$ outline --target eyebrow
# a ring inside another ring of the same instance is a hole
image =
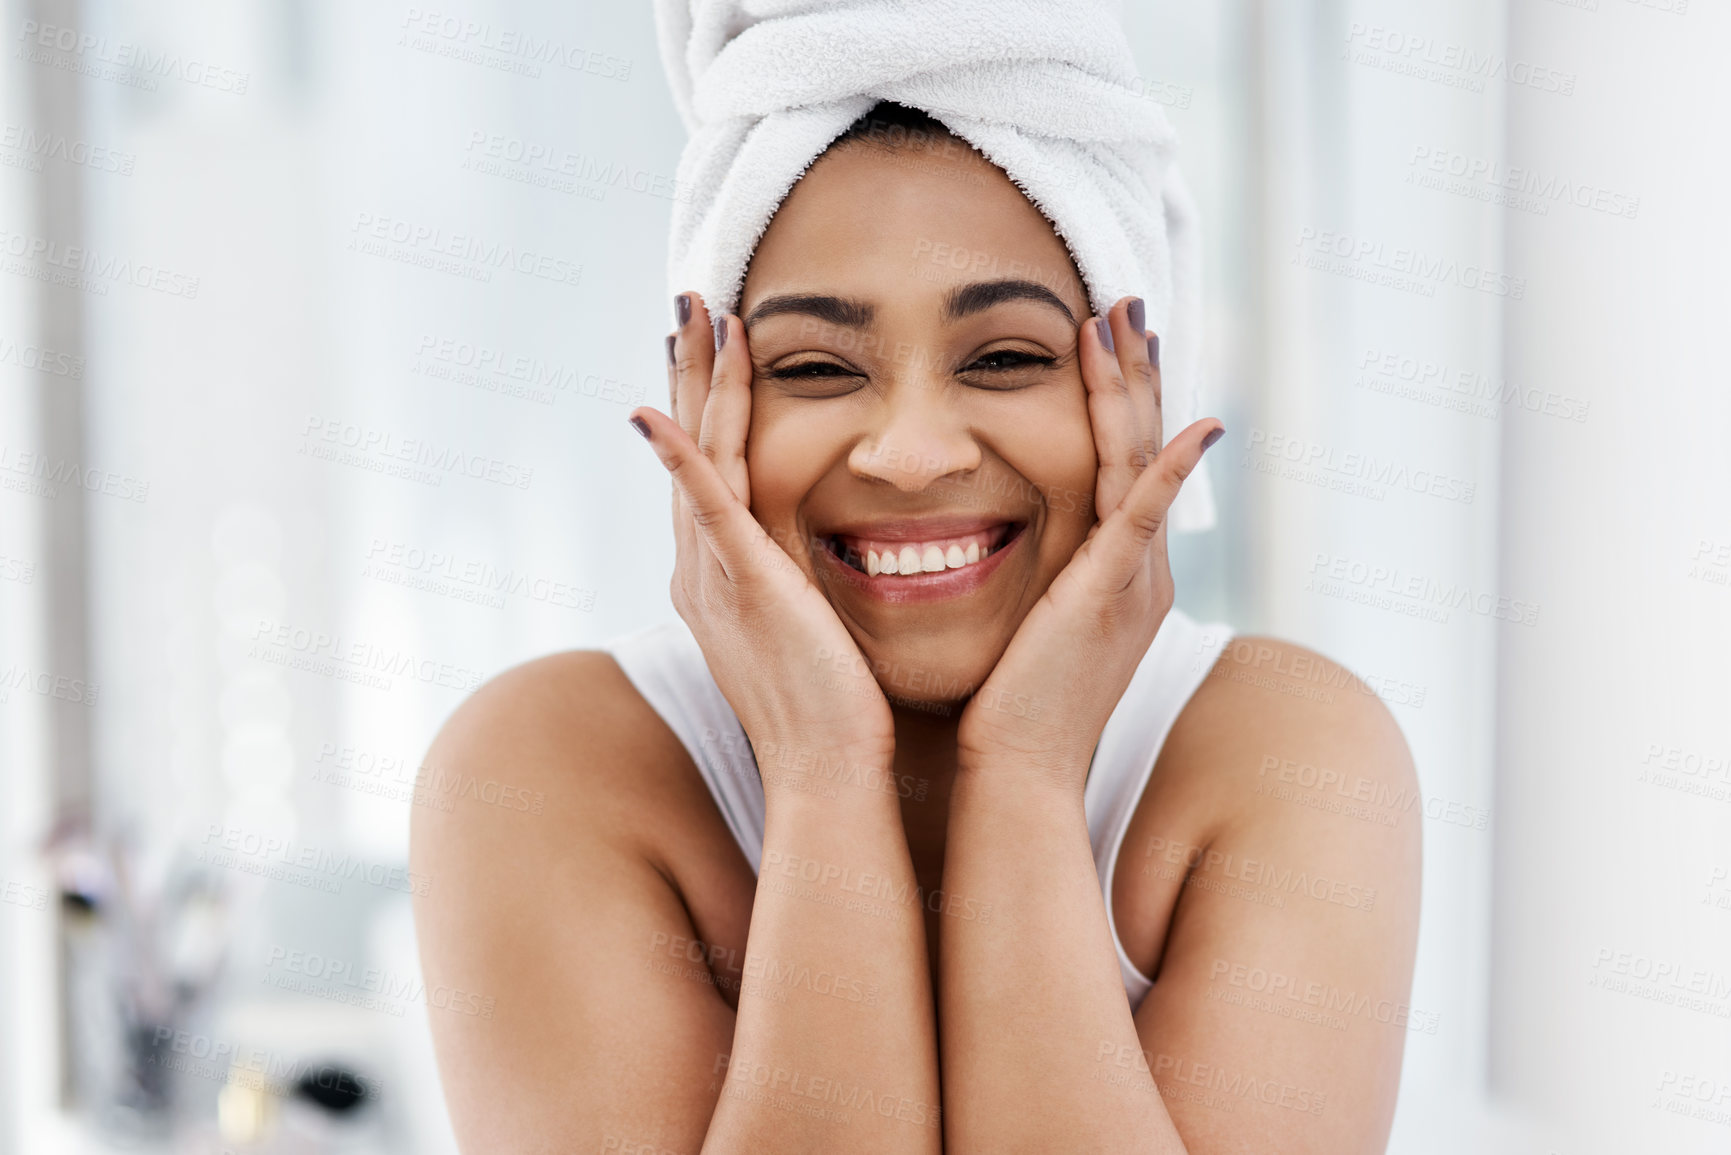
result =
[[[748,327],[771,316],[794,314],[809,315],[836,325],[854,328],[865,328],[871,324],[876,310],[871,304],[854,299],[820,294],[786,294],[767,298],[758,304],[742,322]]]
[[[955,288],[945,296],[944,319],[954,321],[1012,300],[1029,300],[1058,309],[1074,325],[1075,317],[1068,305],[1052,290],[1034,281],[1013,278],[971,283]],[[746,327],[773,316],[795,314],[812,316],[835,325],[852,328],[868,328],[876,315],[874,306],[864,301],[824,294],[784,294],[765,298],[742,321]]]
[[[1000,279],[959,286],[947,295],[945,303],[945,317],[949,320],[956,320],[1004,302],[1015,300],[1029,300],[1056,308],[1074,325],[1075,317],[1071,310],[1058,295],[1045,286],[1025,279]]]

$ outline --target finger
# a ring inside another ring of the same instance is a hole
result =
[[[1170,508],[1186,478],[1193,472],[1206,448],[1215,442],[1225,429],[1219,419],[1205,418],[1183,429],[1159,454],[1153,463],[1140,475],[1122,504],[1105,517],[1091,546],[1108,592],[1122,592],[1144,568],[1151,559],[1160,573],[1167,573],[1165,528]]]
[[[674,377],[669,414],[693,439],[700,435],[702,414],[713,364],[713,336],[706,303],[699,292],[687,291],[674,297],[676,330],[669,345]],[[676,570],[686,556],[694,559],[698,536],[690,507],[677,484],[670,488],[676,544]],[[682,572],[694,576],[697,571],[688,567]]]
[[[676,345],[678,334],[677,329],[667,335],[665,339],[666,367],[666,376],[668,388],[669,413],[675,413],[677,406],[677,376],[676,372],[677,362]]]
[[[692,558],[695,545],[695,530],[688,506],[677,484],[670,487],[670,516],[675,538],[675,581],[687,571],[687,559]],[[639,413],[634,411],[628,418],[635,427]],[[644,421],[641,431],[647,439],[648,422]],[[668,345],[671,350],[674,334],[669,336]]]
[[[1102,517],[1118,505],[1130,488],[1141,468],[1135,461],[1134,413],[1127,383],[1120,368],[1116,352],[1110,343],[1112,329],[1105,319],[1091,317],[1080,325],[1081,368],[1088,399],[1088,409],[1098,463],[1095,497],[1096,517]]]
[[[695,542],[695,530],[678,486],[670,486],[671,519],[675,537],[675,567],[677,571],[687,557],[691,557]]]
[[[1161,373],[1161,344],[1159,336],[1151,330],[1147,330],[1145,334],[1147,341],[1148,356],[1154,371],[1154,397],[1157,407],[1163,406],[1163,394],[1162,389],[1163,381]]]
[[[764,531],[718,471],[716,466],[674,420],[651,407],[639,406],[629,414],[634,423],[640,420],[648,431],[645,435],[661,463],[669,472],[695,530],[696,539],[707,546],[729,580],[736,580],[753,558],[761,558],[767,539]]]
[[[712,369],[714,344],[709,312],[700,294],[692,291],[675,296],[676,336],[674,352],[675,364],[675,380],[672,416],[694,441],[698,436]]]
[[[1127,297],[1115,304],[1108,315],[1120,370],[1126,382],[1134,420],[1132,431],[1133,456],[1144,469],[1160,449],[1154,398],[1154,370],[1150,362],[1150,351],[1144,328],[1145,304],[1140,297]]]
[[[678,420],[678,342],[685,323],[689,318],[691,297],[686,293],[674,295],[673,301],[675,328],[666,338],[666,350],[669,414]]]
[[[709,456],[741,504],[749,508],[750,496],[745,447],[750,423],[752,371],[743,325],[732,315],[719,316],[717,330],[723,344],[714,354],[714,367],[697,443],[701,451]]]
[[[687,596],[695,596],[695,585],[701,572],[700,541],[691,504],[686,498],[683,487],[676,482],[670,486],[671,517],[675,539],[675,582],[688,582]],[[640,433],[649,441],[655,427],[644,414],[634,410],[628,419],[635,427],[641,419]],[[651,450],[656,451],[652,441]]]
[[[670,495],[675,542],[675,575],[689,581],[699,572],[698,535],[690,507],[684,497],[680,485],[670,485]],[[688,594],[694,591],[688,585]]]
[[[1146,354],[1152,370],[1153,430],[1153,445],[1156,455],[1164,444],[1163,430],[1164,420],[1162,384],[1159,356],[1160,344],[1158,335],[1151,331],[1144,331]]]

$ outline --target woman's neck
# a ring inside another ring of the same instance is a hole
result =
[[[896,748],[892,769],[902,787],[901,814],[913,864],[922,885],[934,884],[941,875],[950,798],[957,767],[957,736],[962,707],[959,703],[922,709],[894,706]]]

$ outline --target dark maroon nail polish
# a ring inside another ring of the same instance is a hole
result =
[[[677,294],[674,299],[677,324],[682,327],[689,322],[692,312],[691,300],[688,294]]]
[[[715,318],[713,322],[714,342],[714,349],[719,352],[724,345],[727,335],[727,329],[726,314]]]
[[[1160,344],[1158,335],[1150,335],[1147,339],[1148,357],[1152,368],[1158,370],[1160,366],[1160,360],[1159,356]]]
[[[1138,332],[1143,331],[1145,319],[1145,301],[1138,297],[1131,299],[1127,306],[1127,317],[1132,328]]]
[[[666,342],[666,346],[669,365],[674,367],[677,363],[675,348],[676,345],[677,333],[667,335]]]
[[[1108,320],[1100,317],[1096,322],[1098,336],[1101,343],[1107,352],[1115,352],[1112,334]]]
[[[650,436],[648,425],[642,418],[636,416],[632,416],[627,419],[631,426],[642,436],[647,440]]]
[[[1205,436],[1202,443],[1202,449],[1204,452],[1224,435],[1224,428],[1220,427],[1215,429]]]

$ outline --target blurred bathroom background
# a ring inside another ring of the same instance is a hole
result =
[[[409,895],[441,883],[406,869],[410,808],[510,805],[510,781],[465,782],[420,771],[431,735],[469,690],[508,665],[671,618],[667,478],[624,419],[641,402],[664,408],[665,238],[683,132],[664,86],[649,5],[510,0],[376,5],[319,0],[5,0],[0,77],[0,1152],[453,1152],[428,1033],[430,1015],[484,1013],[487,993],[427,990],[417,967]],[[1721,1153],[1731,1145],[1731,384],[1726,365],[1731,10],[1716,0],[1126,0],[1125,14],[1150,99],[1173,120],[1207,233],[1207,412],[1228,429],[1210,463],[1221,524],[1173,543],[1180,606],[1319,648],[1365,677],[1404,727],[1424,786],[1424,918],[1392,1152]]]

